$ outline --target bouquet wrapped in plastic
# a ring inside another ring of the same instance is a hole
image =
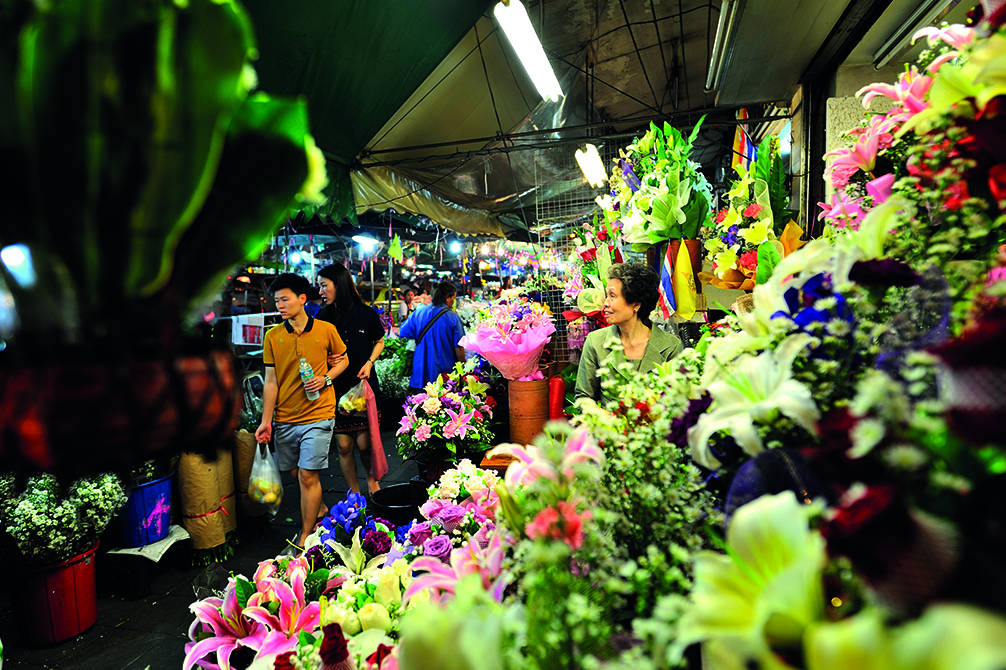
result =
[[[458,345],[484,356],[507,380],[516,380],[530,375],[537,370],[537,364],[545,344],[549,342],[555,327],[547,310],[542,304],[530,301],[524,297],[502,297],[487,308],[479,311],[475,330],[461,339]]]

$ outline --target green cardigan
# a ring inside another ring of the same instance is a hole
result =
[[[618,326],[610,326],[587,334],[579,366],[575,390],[575,398],[588,397],[600,402],[602,400],[608,401],[614,399],[602,390],[597,371],[609,353],[604,343],[620,340]],[[651,330],[650,336],[638,371],[643,375],[649,372],[658,364],[673,358],[682,351],[683,345],[677,337],[654,326]],[[621,358],[620,362],[625,360],[623,351],[616,351],[609,354]]]

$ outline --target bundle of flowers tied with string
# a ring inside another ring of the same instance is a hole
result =
[[[555,328],[547,308],[540,303],[531,301],[524,297],[504,296],[479,312],[475,330],[461,339],[459,346],[482,355],[509,380],[516,380],[533,375],[537,370],[538,361]]]
[[[726,195],[727,207],[720,210],[704,234],[706,254],[712,260],[713,272],[701,272],[697,274],[702,283],[720,288],[750,290],[758,283],[764,283],[779,260],[801,247],[805,243],[800,239],[804,232],[793,220],[786,222],[789,197],[784,184],[785,172],[780,154],[778,136],[769,136],[760,144],[756,162],[747,171],[742,165],[735,168],[739,176]]]

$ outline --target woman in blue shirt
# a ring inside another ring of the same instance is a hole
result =
[[[413,371],[410,381],[410,394],[419,393],[427,383],[435,380],[443,373],[453,369],[455,362],[464,360],[464,349],[457,344],[465,333],[463,326],[457,314],[452,311],[456,297],[457,289],[452,283],[445,281],[438,284],[434,293],[431,305],[420,310],[415,311],[401,327],[400,336],[404,338],[413,339],[417,342],[413,360]]]

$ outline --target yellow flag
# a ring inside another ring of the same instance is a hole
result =
[[[672,276],[672,286],[676,303],[676,314],[684,320],[690,320],[694,315],[696,310],[697,294],[691,262],[687,247],[683,240],[680,245]]]

